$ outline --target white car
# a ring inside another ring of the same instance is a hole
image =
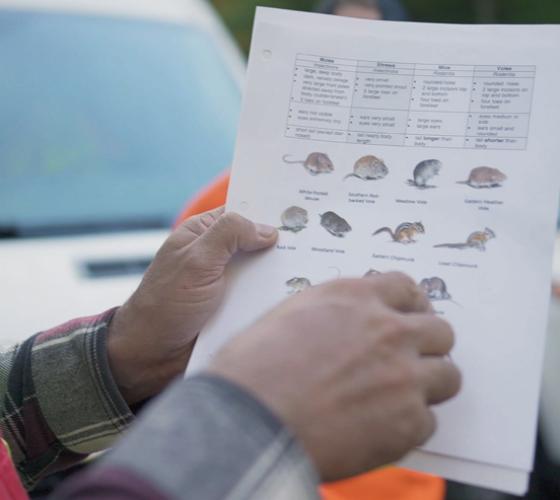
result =
[[[12,343],[74,317],[97,313],[123,302],[136,287],[142,274],[185,202],[229,165],[232,157],[244,71],[244,59],[217,16],[204,0],[0,0],[0,273],[0,344]]]

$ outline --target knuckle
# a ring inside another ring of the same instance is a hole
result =
[[[202,226],[204,226],[206,229],[212,226],[216,221],[217,220],[213,213],[207,212],[208,213],[204,213],[199,216],[199,220]]]
[[[460,392],[462,385],[462,374],[456,365],[450,363],[449,374],[448,379],[448,383],[450,391],[450,397],[454,396]]]
[[[413,278],[406,274],[402,272],[398,271],[387,273],[387,278],[393,280],[396,285],[412,292],[414,292],[418,287]]]
[[[431,409],[427,408],[422,408],[421,426],[417,434],[416,441],[416,446],[423,444],[435,433],[437,426],[437,419],[435,413]]]
[[[333,293],[342,296],[351,297],[357,301],[364,299],[368,287],[365,287],[362,279],[343,278],[330,281],[323,285],[323,289],[329,293]]]
[[[228,212],[219,217],[215,223],[223,227],[230,227],[237,228],[245,226],[248,221],[243,217],[237,213],[233,212]]]
[[[455,336],[454,331],[450,324],[446,321],[431,314],[427,319],[425,323],[421,325],[419,332],[426,342],[431,344],[435,350],[432,354],[444,355],[448,354],[453,349],[455,342]]]
[[[385,343],[388,343],[394,346],[399,346],[405,342],[409,328],[405,319],[397,314],[390,314],[383,322],[383,333],[382,337]]]
[[[432,428],[430,425],[430,419],[425,415],[429,410],[421,403],[420,398],[408,398],[401,408],[401,412],[395,422],[397,426],[399,435],[407,448],[412,448],[427,438],[428,433]]]
[[[448,346],[447,352],[451,351],[455,345],[456,339],[454,330],[450,323],[446,321],[444,321],[444,325],[443,330],[444,334],[444,338],[447,343],[447,348]]]
[[[385,371],[385,378],[386,384],[394,390],[402,393],[413,392],[417,386],[416,379],[417,381],[417,375],[411,363],[405,360],[393,360],[392,365]]]

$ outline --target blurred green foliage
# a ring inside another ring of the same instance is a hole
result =
[[[560,23],[560,0],[402,0],[408,8],[413,20],[431,22],[471,23],[480,22],[511,23]],[[248,51],[255,8],[258,5],[301,10],[312,10],[316,2],[311,0],[210,0],[222,15],[243,49]]]

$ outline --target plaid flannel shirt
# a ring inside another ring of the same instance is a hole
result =
[[[271,412],[243,389],[217,377],[200,375],[177,383],[152,403],[127,435],[96,466],[88,468],[54,494],[55,499],[126,500],[172,500],[181,499],[212,500],[316,500],[318,479],[315,471],[295,438]],[[90,453],[107,448],[128,428],[134,417],[112,378],[106,352],[106,335],[114,309],[97,316],[78,319],[36,335],[20,345],[0,354],[0,431],[10,446],[15,465],[24,485],[29,489],[42,477],[79,461]]]
[[[0,352],[0,432],[9,445],[16,468],[25,487],[29,490],[42,477],[80,461],[90,453],[107,448],[126,429],[133,419],[133,415],[122,397],[110,373],[105,344],[107,328],[115,310],[111,309],[101,315],[77,319],[52,329],[40,333],[4,352]]]

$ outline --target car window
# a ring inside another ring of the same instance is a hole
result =
[[[240,104],[239,90],[215,45],[207,34],[192,26],[133,19],[29,12],[0,12],[0,227],[35,228],[43,226],[111,225],[114,221],[168,225],[188,198],[230,164]]]

